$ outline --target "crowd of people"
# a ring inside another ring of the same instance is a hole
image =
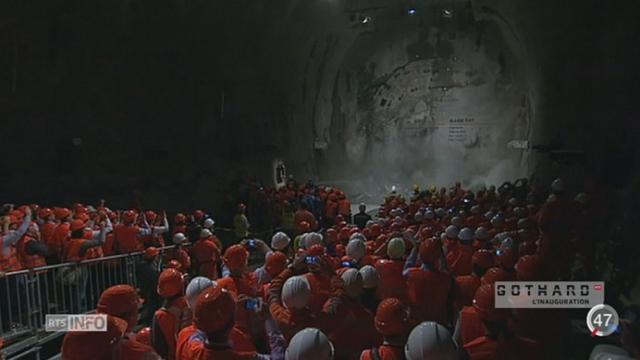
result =
[[[49,263],[75,261],[113,254],[143,251],[145,260],[138,265],[138,290],[129,284],[118,284],[105,289],[96,305],[97,312],[108,316],[108,332],[67,332],[62,347],[62,359],[285,359],[289,360],[370,359],[565,359],[571,334],[570,313],[562,309],[495,309],[495,281],[548,281],[573,279],[572,265],[579,258],[586,273],[593,272],[597,239],[592,231],[593,208],[589,194],[568,192],[560,178],[552,182],[550,190],[535,188],[524,179],[497,187],[468,190],[457,183],[450,188],[415,189],[411,195],[389,193],[373,218],[361,204],[357,214],[351,214],[351,204],[341,189],[291,182],[281,189],[270,191],[270,211],[279,212],[281,229],[267,240],[251,237],[250,206],[239,204],[233,222],[235,241],[225,245],[216,235],[215,222],[202,211],[176,215],[170,227],[166,214],[132,210],[113,212],[105,206],[45,209],[32,205],[8,210],[3,222],[0,270],[7,272]],[[637,322],[624,325],[621,342],[629,358],[640,356],[639,328]],[[249,266],[250,255],[265,257],[260,267]],[[168,254],[159,253],[165,242],[177,245]]]

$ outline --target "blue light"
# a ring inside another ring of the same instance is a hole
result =
[[[410,10],[409,8],[407,12],[408,14],[409,15],[413,15],[417,13],[416,9],[414,8],[410,8]]]

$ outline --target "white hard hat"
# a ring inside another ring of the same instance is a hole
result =
[[[213,219],[209,218],[206,218],[203,224],[204,228],[209,229],[210,229],[215,225],[215,221]]]
[[[491,211],[487,211],[484,215],[485,219],[490,220],[493,218],[494,214],[495,213]]]
[[[303,276],[294,276],[287,279],[283,285],[281,298],[284,306],[290,308],[300,309],[305,307],[309,300],[311,293],[310,285],[307,279]]]
[[[376,222],[372,220],[368,220],[366,223],[365,227],[368,228],[372,227],[375,223]]]
[[[509,205],[513,206],[517,206],[518,202],[516,198],[514,197],[513,197],[508,200]]]
[[[291,240],[289,236],[283,232],[277,232],[277,233],[273,235],[271,242],[271,248],[277,250],[282,250],[286,248],[289,244]]]
[[[363,277],[358,270],[353,268],[350,268],[342,273],[341,278],[344,283],[344,288],[346,295],[352,298],[358,298],[361,294],[363,289],[364,283]]]
[[[379,280],[379,276],[377,271],[374,266],[369,265],[365,265],[358,271],[361,273],[363,280],[363,286],[365,289],[376,288],[378,285]]]
[[[405,356],[407,360],[454,360],[458,358],[455,344],[454,343],[451,334],[447,328],[435,322],[423,322],[414,328],[411,332],[407,340],[405,347]]]
[[[502,224],[503,224],[503,217],[498,214],[499,215],[495,215],[490,221],[492,226],[498,226]]]
[[[424,215],[425,218],[429,220],[431,220],[435,218],[435,213],[431,210],[427,210]]]
[[[479,205],[473,205],[470,210],[472,214],[479,214],[481,211],[481,206]]]
[[[526,216],[526,212],[524,208],[520,207],[515,207],[513,210],[514,215],[518,218],[522,218]]]
[[[366,237],[362,233],[358,232],[355,232],[350,236],[350,240],[356,239],[360,239],[364,241],[366,241]]]
[[[508,248],[512,249],[514,246],[514,240],[510,237],[508,236],[503,239],[502,240],[500,247],[504,249],[507,248]]]
[[[360,239],[353,239],[348,242],[346,249],[346,255],[358,261],[364,257],[366,253],[366,246],[364,242]]]
[[[424,219],[424,214],[420,212],[416,212],[414,216],[414,221],[418,223],[422,222]]]
[[[185,235],[182,233],[178,232],[173,235],[173,243],[176,244],[180,244],[184,243],[187,239]]]
[[[395,208],[397,209],[393,209],[388,213],[392,216],[390,217],[398,217],[400,213],[399,214],[399,209]]]
[[[394,223],[398,224],[402,224],[404,220],[403,219],[401,216],[396,216],[394,219]]]
[[[559,178],[558,178],[554,180],[551,185],[551,188],[554,193],[563,192],[565,188],[563,180]]]
[[[446,228],[445,233],[446,237],[451,238],[456,238],[459,232],[458,228],[457,227],[453,225],[450,225]]]
[[[470,228],[466,227],[462,229],[461,229],[459,233],[458,232],[458,237],[461,241],[465,241],[469,242],[473,240],[474,238],[474,231]]]
[[[400,238],[394,238],[389,241],[386,249],[387,255],[390,259],[400,259],[404,257],[406,249],[404,240]]]
[[[315,328],[306,328],[295,334],[291,340],[285,352],[285,360],[333,360],[334,356],[334,347],[325,334],[321,331]]]
[[[210,230],[206,229],[202,229],[200,233],[200,238],[207,238],[212,236],[212,234]]]
[[[575,198],[576,201],[582,204],[587,204],[589,201],[589,197],[586,193],[582,192],[578,194],[577,194]]]
[[[435,214],[440,217],[442,217],[446,215],[446,210],[442,208],[438,208],[435,210]]]
[[[307,233],[302,240],[304,240],[304,247],[305,249],[309,249],[312,245],[322,244],[323,237],[321,234],[314,232],[310,232],[312,233]]]
[[[192,279],[186,288],[185,295],[187,301],[190,308],[193,309],[195,308],[196,301],[200,293],[209,287],[213,287],[217,286],[217,282],[213,281],[206,277],[199,276]]]
[[[474,237],[479,240],[486,240],[490,237],[488,232],[486,228],[484,227],[478,227],[475,232]]]
[[[463,226],[464,224],[462,217],[456,216],[451,219],[451,225],[453,225],[459,228]]]

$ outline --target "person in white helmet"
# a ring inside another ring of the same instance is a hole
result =
[[[171,260],[175,260],[179,262],[181,266],[180,269],[184,272],[188,271],[191,267],[191,258],[187,252],[184,248],[185,245],[188,241],[187,237],[182,233],[177,233],[173,235],[173,241],[175,248],[169,251],[164,259],[168,264]]]
[[[404,240],[400,238],[392,238],[387,244],[387,258],[378,260],[374,265],[379,275],[380,281],[380,285],[377,289],[377,298],[381,300],[392,297],[397,298],[403,301],[406,300],[406,285],[403,275],[404,261],[404,257],[406,249]]]
[[[213,229],[215,225],[215,221],[211,218],[208,218],[204,220],[203,225],[204,228],[209,230],[213,232]]]
[[[374,266],[368,265],[364,265],[359,271],[363,279],[363,289],[361,297],[361,302],[367,309],[374,314],[379,304],[379,301],[376,296],[376,292],[379,282],[379,276],[377,271]]]
[[[192,251],[194,262],[199,275],[206,277],[212,280],[216,280],[218,277],[218,268],[221,255],[221,250],[217,244],[213,240],[213,235],[209,229],[202,229],[200,233],[200,238],[193,246]]]
[[[277,232],[277,233],[273,235],[271,242],[271,247],[272,249],[286,253],[287,248],[291,242],[290,238],[286,233],[282,232]]]
[[[406,360],[454,360],[458,359],[457,349],[449,331],[446,327],[434,322],[423,322],[414,328],[409,335],[405,348],[405,354]]]
[[[317,328],[305,328],[297,333],[291,340],[285,352],[285,360],[334,360],[334,349],[333,345],[325,334]]]
[[[366,255],[366,247],[365,243],[361,238],[357,237],[352,239],[347,243],[346,250],[346,255],[356,261],[358,264],[362,258]]]

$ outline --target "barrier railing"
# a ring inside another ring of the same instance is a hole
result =
[[[143,251],[76,262],[51,265],[11,272],[0,278],[0,337],[6,345],[30,337],[44,335],[45,315],[50,314],[76,314],[89,313],[93,311],[101,293],[107,288],[116,284],[129,284],[137,288],[138,282],[136,267],[143,263]],[[161,247],[161,256],[174,246]],[[0,358],[7,355],[7,348],[0,349]]]

